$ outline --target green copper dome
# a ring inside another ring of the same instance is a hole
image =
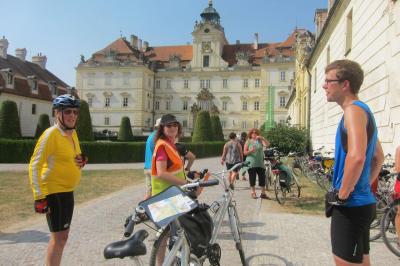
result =
[[[215,8],[213,8],[212,0],[209,0],[209,4],[207,8],[205,8],[201,14],[202,20],[204,21],[208,21],[212,22],[219,23],[220,19],[219,13],[217,12]]]

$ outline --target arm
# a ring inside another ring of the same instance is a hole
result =
[[[159,178],[171,184],[172,185],[182,185],[186,184],[186,180],[185,179],[181,179],[176,177],[167,171],[167,160],[158,160],[160,161],[156,161],[157,175],[156,179],[157,178]]]
[[[354,105],[349,105],[344,112],[344,124],[347,129],[348,145],[348,150],[345,162],[342,183],[339,192],[339,199],[347,199],[358,181],[362,171],[366,155],[365,156],[367,145],[367,134],[366,130],[367,120],[367,115],[363,109]]]
[[[384,155],[380,141],[378,140],[376,144],[375,152],[371,163],[371,167],[370,184],[372,184],[378,176],[382,166],[384,159]]]
[[[400,173],[400,146],[398,146],[396,150],[395,157],[395,172]]]
[[[196,156],[190,151],[188,151],[185,156],[185,157],[188,161],[188,162],[185,168],[186,171],[190,171],[192,164],[193,166],[194,161],[196,158]]]
[[[223,148],[223,153],[221,159],[221,165],[223,165],[225,161],[227,150],[227,144],[225,144]]]

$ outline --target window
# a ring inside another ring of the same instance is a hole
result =
[[[148,100],[147,103],[147,108],[150,109],[150,100]]]
[[[186,90],[189,86],[189,80],[184,80],[184,88],[186,88]]]
[[[255,88],[259,88],[260,84],[260,79],[255,79]]]
[[[160,80],[156,80],[155,84],[155,88],[157,89],[161,89],[160,88],[161,81]]]
[[[87,85],[89,86],[93,86],[95,83],[94,76],[95,78],[95,73],[90,73],[88,74]]]
[[[259,111],[259,101],[255,101],[254,104],[254,109],[255,111]]]
[[[159,110],[160,106],[160,102],[159,101],[155,101],[155,110]]]
[[[171,80],[168,79],[167,82],[167,89],[171,89],[172,88],[171,84]]]
[[[166,110],[170,110],[171,106],[171,102],[170,101],[166,101]]]
[[[204,55],[203,58],[203,67],[209,67],[209,55]]]
[[[346,41],[345,52],[345,56],[347,56],[351,50],[352,46],[352,23],[353,25],[352,18],[352,9],[347,16],[346,25]]]
[[[123,99],[123,107],[127,107],[128,105],[128,99],[129,98],[125,97]]]
[[[248,88],[248,79],[244,79],[243,82],[243,88]]]
[[[33,115],[36,114],[36,104],[32,104],[32,113]]]
[[[105,73],[105,85],[109,85],[108,86],[112,85],[112,79],[111,81],[112,76],[112,73]]]
[[[227,84],[227,79],[223,79],[223,88],[227,88],[228,87]]]
[[[188,126],[187,120],[183,120],[182,122],[182,126],[185,128],[189,127]]]
[[[285,107],[286,103],[286,98],[283,96],[281,96],[280,99],[280,107]]]
[[[223,111],[227,111],[227,104],[229,104],[225,101],[223,101],[222,104],[222,109]]]
[[[243,111],[247,111],[247,101],[243,101],[242,104],[242,109]]]
[[[151,78],[148,78],[148,88],[151,88],[151,84],[152,84]]]
[[[105,99],[105,107],[109,107],[110,105],[110,99],[111,98],[107,97]]]
[[[254,128],[258,128],[259,126],[258,127],[259,123],[258,120],[255,120],[254,123]]]
[[[242,129],[247,129],[247,121],[242,121]]]
[[[222,128],[226,128],[226,121],[221,121],[221,124]]]
[[[91,107],[92,107],[93,99],[94,98],[90,97],[86,100],[88,100],[88,106]]]
[[[14,79],[14,75],[11,73],[7,73],[7,77],[6,84],[8,88],[11,88],[13,85]],[[10,72],[12,72],[11,70]]]
[[[49,89],[51,94],[52,94],[53,97],[56,97],[57,93],[57,89],[56,82],[52,81],[51,81],[49,82],[48,83]]]
[[[183,110],[188,110],[188,101],[183,101]]]
[[[280,79],[281,81],[285,81],[286,79],[286,72],[285,71],[281,71],[280,74]]]
[[[284,119],[280,119],[279,124],[285,124],[286,121]]]
[[[104,123],[105,125],[109,125],[110,123],[110,118],[109,117],[105,117],[104,119]]]
[[[123,85],[129,85],[129,79],[130,73],[129,72],[125,72],[124,74],[123,72]]]
[[[200,80],[200,86],[201,90],[203,88],[210,88],[210,80]]]
[[[326,51],[326,55],[327,65],[330,64],[330,46],[328,46]]]

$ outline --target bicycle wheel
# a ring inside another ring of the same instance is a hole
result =
[[[382,218],[384,214],[386,209],[388,208],[386,200],[385,200],[382,198],[377,197],[376,210],[376,216],[373,222],[371,223],[370,228],[370,241],[372,241],[376,240],[380,238],[382,234],[381,233],[381,226],[380,226]]]
[[[384,216],[382,217],[381,224],[381,232],[383,240],[388,249],[397,256],[400,257],[400,245],[399,241],[400,241],[399,237],[400,237],[397,233],[400,233],[400,231],[398,227],[396,232],[396,225],[395,221],[396,215],[400,215],[399,213],[400,211],[400,201],[395,202],[397,203],[392,204],[390,208],[386,210]]]
[[[299,198],[301,193],[301,189],[298,183],[294,181],[293,180],[290,186],[290,189],[288,193],[288,196],[291,198]]]
[[[232,234],[236,244],[236,249],[238,250],[241,261],[243,266],[246,266],[247,264],[243,248],[242,241],[242,236],[241,238],[242,232],[240,222],[236,209],[233,205],[228,207],[228,212],[229,218]]]
[[[149,265],[152,266],[161,266],[165,257],[166,257],[173,244],[171,240],[170,228],[169,224],[161,233],[159,237],[155,240],[154,244],[153,244],[150,256],[150,260]],[[174,265],[178,266],[181,265],[180,257],[179,256],[180,252],[177,252],[177,256],[173,259],[173,263],[170,265]]]
[[[275,176],[275,178],[274,189],[276,198],[279,204],[283,205],[285,203],[286,199],[287,188],[282,186],[279,180],[279,176]]]
[[[272,189],[272,177],[270,172],[271,172],[268,167],[270,167],[269,165],[266,169],[266,190],[269,191]]]

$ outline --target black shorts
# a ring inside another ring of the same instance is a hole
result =
[[[236,164],[239,163],[238,161],[237,163],[229,164],[231,163],[226,163],[226,167],[228,171],[229,170]],[[237,173],[239,171],[238,167],[237,169],[232,172]]]
[[[338,257],[348,262],[355,263],[362,263],[363,259],[363,255],[369,254],[370,247],[369,243],[370,229],[370,225],[376,214],[376,204],[371,204],[357,207],[341,207],[335,206],[333,209],[331,224],[331,237],[332,253]]]
[[[254,187],[256,183],[256,178],[258,174],[258,183],[260,187],[264,187],[266,182],[266,169],[261,167],[256,167],[252,168],[249,168],[248,170],[250,186],[253,187]]]
[[[63,231],[69,229],[71,222],[73,214],[74,204],[74,199],[73,192],[63,192],[61,193],[49,194],[46,198],[48,202],[49,212],[46,216],[50,232],[56,232]]]

